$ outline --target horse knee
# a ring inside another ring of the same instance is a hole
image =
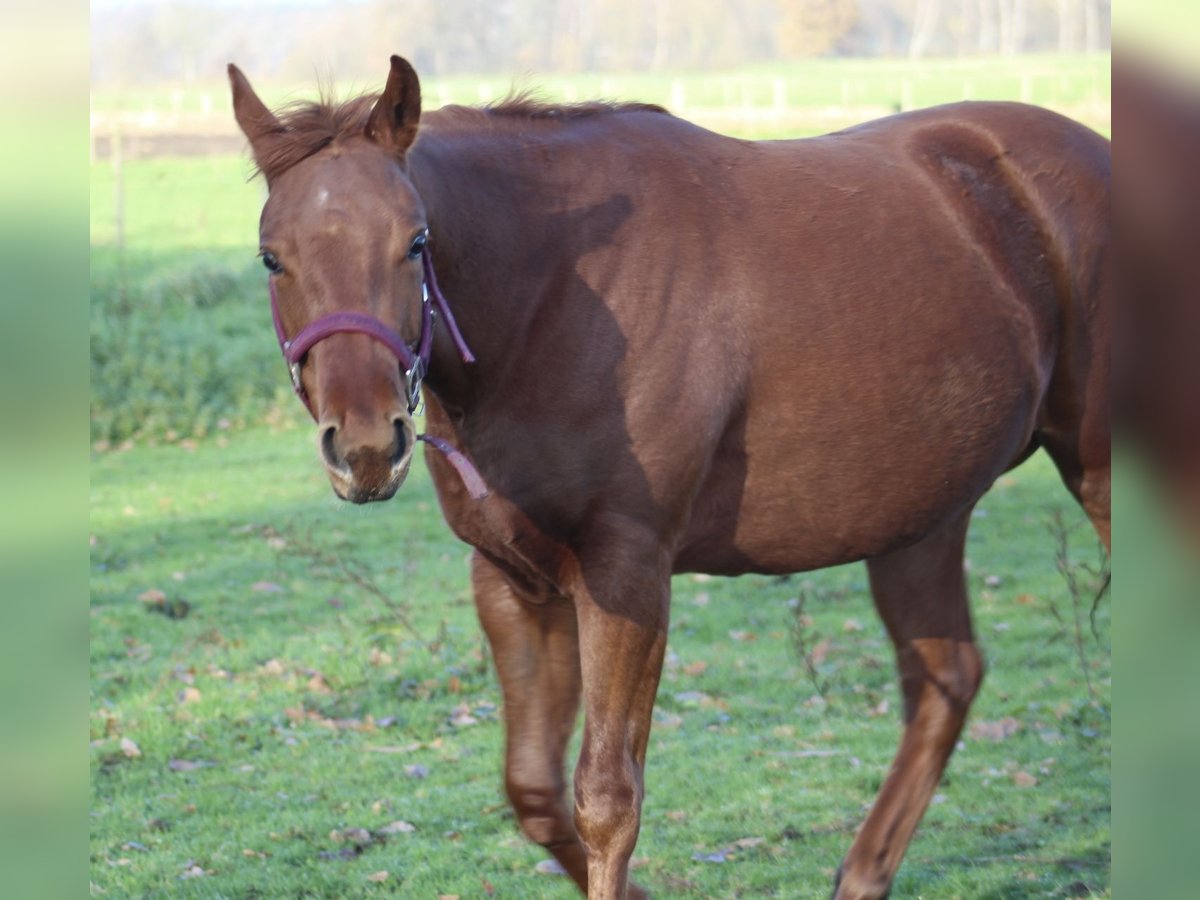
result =
[[[956,642],[948,683],[948,691],[954,703],[966,710],[977,695],[983,681],[985,666],[982,654],[974,642]]]
[[[899,664],[905,701],[906,720],[911,720],[921,708],[931,703],[961,722],[981,686],[985,669],[982,655],[974,642],[944,638],[914,639],[908,646],[901,650]]]
[[[576,772],[576,799],[575,822],[578,833],[589,849],[609,848],[618,850],[626,845],[631,849],[635,842],[640,821],[642,790],[639,778],[631,771],[632,760],[613,761],[613,765],[603,767],[581,763]]]
[[[562,785],[537,785],[518,783],[509,780],[506,785],[507,794],[522,831],[530,840],[544,847],[548,847],[570,841],[573,837],[563,797]]]

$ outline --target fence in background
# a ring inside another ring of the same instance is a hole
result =
[[[534,83],[537,95],[553,101],[572,102],[587,99],[634,99],[662,104],[674,113],[708,127],[745,136],[812,135],[895,112],[949,101],[994,98],[1034,103],[1056,109],[1108,134],[1111,128],[1107,66],[1092,60],[1067,71],[1050,60],[1033,60],[1016,66],[1010,59],[1006,65],[951,62],[914,67],[903,63],[835,61],[823,67],[776,74],[751,72],[720,75],[660,76],[552,76]],[[193,91],[166,90],[107,101],[107,108],[93,108],[91,123],[91,160],[111,160],[118,140],[123,160],[241,153],[245,145],[234,124],[229,96],[219,89]],[[484,104],[501,99],[515,88],[513,80],[493,79],[432,80],[424,89],[426,106],[432,108],[453,103]],[[292,97],[266,94],[267,103],[284,102]]]

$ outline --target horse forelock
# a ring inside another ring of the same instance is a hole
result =
[[[280,126],[273,132],[272,139],[255,149],[256,170],[270,181],[298,163],[337,141],[362,134],[378,95],[366,94],[337,103],[325,95],[316,101],[300,101],[286,106],[276,114]]]

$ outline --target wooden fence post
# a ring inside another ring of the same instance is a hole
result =
[[[110,137],[110,154],[113,168],[114,186],[114,216],[115,242],[118,250],[124,250],[124,229],[125,223],[124,204],[123,165],[123,137],[120,123],[118,119],[114,124]]]

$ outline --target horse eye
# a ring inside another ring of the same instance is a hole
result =
[[[426,246],[428,237],[427,233],[422,233],[415,238],[409,250],[408,255],[408,259],[416,259],[421,256]]]
[[[280,274],[283,270],[282,265],[274,254],[269,251],[264,251],[261,256],[264,266],[273,274]]]

